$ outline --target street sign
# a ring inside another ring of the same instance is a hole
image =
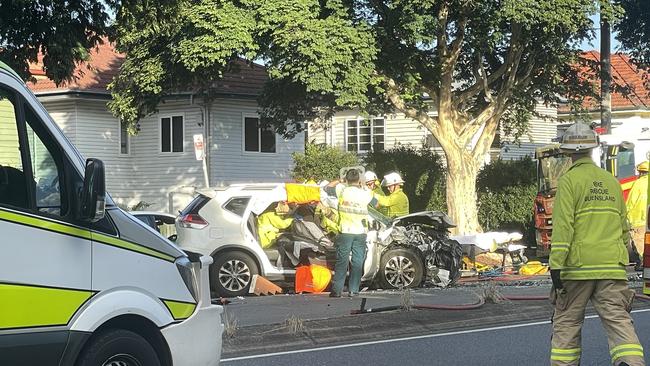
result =
[[[194,147],[196,160],[203,160],[205,156],[205,150],[204,145],[203,134],[195,134],[194,136],[193,134]]]

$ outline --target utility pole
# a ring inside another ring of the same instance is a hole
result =
[[[601,6],[600,23],[600,63],[601,71],[600,75],[601,83],[601,126],[604,130],[605,134],[611,134],[611,83],[612,79],[611,66],[611,36],[610,23],[605,15],[604,17]]]

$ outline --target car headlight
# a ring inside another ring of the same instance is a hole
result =
[[[193,264],[187,257],[179,257],[175,262],[178,270],[185,284],[195,301],[199,301],[198,290],[198,283]]]

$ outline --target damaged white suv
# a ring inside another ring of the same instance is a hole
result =
[[[210,271],[212,289],[219,295],[228,297],[244,295],[248,292],[253,275],[259,274],[272,281],[293,281],[296,269],[281,257],[282,253],[276,246],[265,250],[260,247],[257,226],[257,217],[269,207],[283,200],[284,183],[268,184],[236,184],[228,187],[199,191],[198,195],[180,214],[176,221],[178,235],[177,244],[186,250],[212,256],[214,260]],[[368,234],[367,249],[362,282],[385,288],[418,287],[425,281],[442,286],[455,282],[459,278],[462,253],[460,245],[448,237],[448,229],[454,225],[444,213],[428,211],[408,215],[392,220],[371,209],[371,229]],[[311,263],[322,264],[333,270],[336,254],[331,248],[311,248],[305,258]],[[313,211],[313,205],[301,205],[302,212]],[[291,227],[282,240],[291,240]],[[303,220],[310,220],[306,214]]]

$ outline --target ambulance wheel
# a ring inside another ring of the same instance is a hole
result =
[[[388,251],[382,255],[380,263],[379,283],[382,288],[387,289],[412,288],[419,286],[422,281],[424,271],[422,262],[418,255],[411,250],[403,248],[397,248]]]
[[[148,341],[136,333],[127,330],[117,329],[112,329],[101,333],[95,338],[90,340],[89,344],[83,351],[77,364],[79,366],[160,366],[161,364],[155,350]]]
[[[216,254],[214,258],[214,262],[210,268],[210,281],[212,290],[222,297],[233,297],[246,295],[249,289],[254,275],[258,274],[258,269],[256,263],[249,255],[239,251],[229,251]]]

